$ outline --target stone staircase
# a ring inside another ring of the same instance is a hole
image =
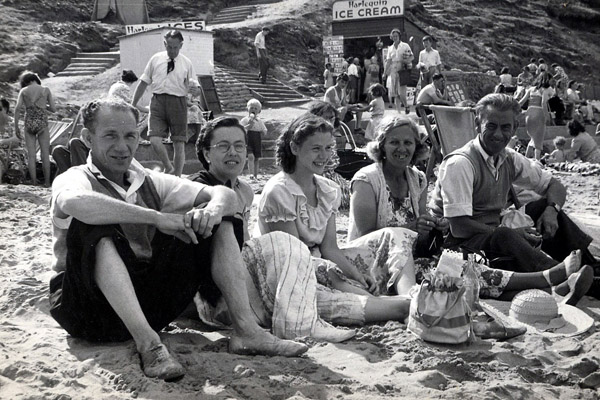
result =
[[[221,105],[221,107],[224,112],[231,111],[237,111],[246,109],[247,101],[255,97],[248,87],[230,74],[230,70],[223,66],[215,65],[213,78],[214,80],[215,86]]]
[[[256,11],[256,5],[244,5],[242,6],[230,7],[220,10],[209,22],[210,25],[223,24],[239,22],[245,20],[250,16]]]
[[[235,71],[223,66],[219,66],[231,76],[246,86],[251,92],[254,98],[257,98],[263,105],[272,108],[294,105],[298,104],[302,104],[310,100],[302,94],[287,86],[280,81],[270,76],[269,76],[265,85],[258,80],[257,72],[247,72]]]
[[[82,53],[84,52],[77,53],[75,57],[71,59],[71,63],[62,71],[56,74],[56,76],[82,76],[98,74],[115,65],[120,62],[120,51],[111,51],[109,52],[98,52]]]
[[[431,0],[424,0],[426,1],[421,1],[421,3],[425,9],[429,13],[434,17],[441,16],[446,14],[442,8],[433,1]]]

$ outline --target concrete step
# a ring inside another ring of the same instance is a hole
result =
[[[217,15],[230,12],[235,12],[251,10],[255,10],[256,8],[256,4],[245,4],[247,5],[229,7],[221,9],[217,14]]]
[[[104,68],[109,67],[113,65],[112,63],[72,63],[66,68],[72,68],[70,67],[77,68]]]
[[[99,62],[112,64],[117,62],[119,60],[111,58],[93,57],[73,57],[70,62],[73,63],[81,62],[86,63]]]
[[[62,71],[58,73],[57,72],[56,76],[62,76],[66,77],[71,76],[84,76],[95,75],[104,71]]]
[[[212,20],[210,21],[210,25],[214,25],[225,24],[234,23],[244,21],[247,19],[247,16],[238,16],[240,17],[223,18]]]
[[[112,51],[108,52],[89,52],[91,53],[80,52],[76,53],[76,57],[79,58],[98,58],[96,57],[105,58],[109,58],[117,60],[120,60],[120,51]]]

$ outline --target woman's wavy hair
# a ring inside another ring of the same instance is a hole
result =
[[[41,85],[41,81],[38,75],[32,71],[26,70],[21,73],[19,77],[19,80],[21,88],[23,88],[27,86],[32,82],[36,82]]]
[[[209,170],[209,163],[204,156],[203,150],[208,149],[211,145],[214,135],[215,130],[222,127],[238,127],[244,134],[244,139],[247,144],[247,135],[246,130],[236,117],[221,116],[206,122],[197,138],[195,146],[198,159],[206,170]]]
[[[308,113],[306,113],[299,116],[292,121],[279,136],[276,142],[276,158],[277,162],[282,168],[285,173],[294,173],[296,164],[296,157],[291,150],[291,143],[295,143],[299,147],[306,141],[308,137],[320,132],[333,132],[333,126],[327,121],[321,117]]]
[[[388,134],[393,130],[399,127],[408,126],[413,134],[416,146],[411,162],[412,165],[418,157],[428,150],[428,146],[421,142],[420,134],[416,123],[412,120],[404,117],[396,116],[386,116],[381,122],[377,130],[377,135],[375,140],[368,143],[366,147],[367,155],[375,162],[382,162],[386,157],[385,149],[384,148]]]

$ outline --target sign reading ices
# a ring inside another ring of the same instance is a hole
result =
[[[345,0],[341,1],[338,1],[333,4],[333,21],[344,21],[358,19],[376,18],[387,17],[400,16],[404,14],[404,0]]]
[[[149,30],[164,27],[168,27],[176,29],[178,28],[182,29],[197,30],[205,30],[205,21],[192,21],[170,22],[166,22],[146,24],[126,25],[126,35],[128,35],[146,31]]]

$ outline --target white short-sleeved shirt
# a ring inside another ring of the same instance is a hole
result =
[[[420,63],[428,68],[434,67],[440,65],[441,65],[441,59],[438,51],[432,48],[430,52],[424,49],[419,54],[419,63]]]
[[[266,49],[265,34],[261,31],[257,33],[257,34],[255,37],[254,44],[256,48],[261,49]]]
[[[126,190],[107,179],[110,184],[125,201],[130,204],[138,204],[138,192],[147,175],[151,178],[161,202],[161,212],[182,214],[190,210],[194,205],[196,198],[206,186],[202,184],[179,178],[172,175],[164,174],[143,168],[137,161],[133,160],[127,172],[127,179],[130,183],[130,187]],[[71,223],[73,216],[62,218],[57,215],[56,201],[63,191],[71,190],[81,192],[92,191],[92,186],[86,173],[78,168],[72,168],[57,176],[52,185],[51,212],[54,235],[53,239],[54,255],[53,270],[62,271],[66,266],[66,233]],[[90,154],[86,164],[94,174],[104,177],[98,169],[92,162]],[[137,249],[132,246],[136,255],[145,258],[148,254],[140,254],[148,249]]]
[[[258,210],[258,224],[261,234],[269,233],[266,224],[282,221],[293,221],[298,231],[299,239],[310,248],[321,244],[325,235],[327,224],[330,218],[338,209],[341,202],[341,190],[335,182],[321,176],[315,175],[314,177],[317,188],[317,197],[318,203],[316,207],[309,205],[301,187],[286,173],[282,171],[271,178],[264,187]]]
[[[349,65],[347,74],[350,76],[354,76],[357,77],[359,76],[358,69],[357,65],[352,63],[352,64]]]
[[[166,51],[154,54],[148,62],[144,71],[140,79],[151,86],[152,93],[157,94],[167,94],[179,97],[183,97],[187,95],[190,87],[199,87],[199,83],[192,63],[190,59],[180,53],[174,60],[174,70],[167,74],[167,66],[169,59]]]
[[[443,213],[445,217],[473,216],[472,200],[475,169],[472,163],[465,157],[454,156],[445,160],[440,166],[438,178],[441,185],[441,194],[443,201]],[[542,196],[545,194],[552,176],[549,171],[542,169],[541,164],[534,160],[530,159],[511,149],[505,149],[499,156],[498,163],[494,164],[493,157],[487,154],[481,145],[479,136],[474,140],[476,149],[486,161],[486,165],[495,177],[498,177],[498,169],[508,158],[510,152],[515,168],[515,179],[513,183],[516,189],[529,189]],[[433,209],[435,204],[430,204]]]

